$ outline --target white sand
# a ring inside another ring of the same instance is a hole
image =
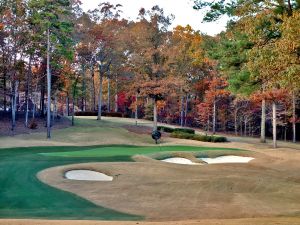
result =
[[[169,158],[162,160],[161,161],[169,163],[181,164],[192,165],[196,165],[199,163],[195,163],[188,159],[184,158],[175,157],[173,158]]]
[[[112,181],[113,179],[113,177],[105,175],[105,174],[89,170],[72,170],[67,172],[66,171],[65,176],[66,178],[71,180],[75,180],[92,181]]]
[[[233,156],[220,156],[222,157],[212,158],[199,158],[202,160],[208,163],[209,164],[214,164],[231,163],[247,163],[254,159],[255,158],[249,157]]]

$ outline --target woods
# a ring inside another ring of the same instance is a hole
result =
[[[194,1],[194,10],[206,10],[205,21],[215,21],[225,14],[230,18],[226,31],[213,37],[195,30],[189,25],[170,28],[174,17],[165,13],[163,9],[157,6],[137,12],[137,20],[132,21],[122,18],[122,5],[114,5],[108,2],[102,3],[94,10],[83,12],[80,7],[80,1],[74,0],[53,1],[49,0],[2,0],[0,6],[0,127],[2,120],[9,119],[12,131],[16,130],[16,120],[23,121],[26,128],[34,127],[36,118],[43,118],[47,127],[47,138],[51,138],[51,126],[55,124],[59,115],[72,116],[72,125],[76,124],[76,113],[83,115],[96,115],[99,121],[103,114],[153,120],[153,130],[157,130],[157,122],[196,127],[208,133],[222,132],[243,136],[260,137],[263,143],[267,137],[273,138],[273,146],[277,147],[277,139],[288,140],[295,142],[300,139],[299,132],[300,48],[300,1],[232,1],[228,3],[223,1]]]

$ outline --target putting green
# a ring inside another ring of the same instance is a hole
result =
[[[63,165],[92,162],[128,162],[132,161],[131,156],[138,154],[149,154],[164,151],[191,151],[195,152],[215,150],[235,150],[233,149],[214,148],[181,146],[170,146],[161,148],[157,146],[149,147],[123,146],[94,146],[90,147],[41,147],[2,149],[0,153],[0,218],[35,218],[58,219],[86,219],[109,220],[142,220],[143,218],[139,216],[125,214],[98,206],[75,195],[48,186],[39,181],[36,176],[38,172],[47,168]]]

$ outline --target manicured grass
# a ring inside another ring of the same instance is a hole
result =
[[[109,220],[140,220],[144,218],[138,216],[125,214],[101,207],[100,207],[73,194],[53,188],[39,181],[36,176],[38,172],[44,169],[56,166],[62,165],[91,162],[127,162],[132,161],[131,156],[138,154],[149,154],[159,152],[189,151],[196,152],[215,150],[233,150],[235,149],[212,148],[184,146],[165,146],[161,147],[157,146],[147,147],[125,146],[92,146],[90,147],[35,147],[25,148],[3,149],[0,152],[0,218],[35,218],[58,219],[86,219]]]
[[[48,156],[71,157],[108,157],[108,158],[117,156],[130,157],[137,154],[141,155],[145,155],[160,152],[190,152],[213,151],[224,150],[228,151],[229,150],[233,151],[239,149],[214,148],[204,147],[182,146],[149,146],[145,147],[133,146],[102,146],[104,147],[99,147],[87,150],[77,151],[58,152],[50,153],[42,153],[42,155]]]
[[[75,151],[73,150],[91,149],[87,147],[33,147],[31,148],[3,149],[0,152],[0,218],[34,218],[57,219],[86,219],[109,220],[139,220],[143,219],[142,217],[125,214],[101,207],[97,206],[90,202],[70,193],[53,188],[41,182],[37,179],[36,174],[40,171],[47,168],[62,165],[95,161],[130,161],[130,157],[96,158],[86,158],[82,159],[78,158],[61,158],[49,157],[38,154],[46,152]]]

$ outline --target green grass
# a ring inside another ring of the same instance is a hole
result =
[[[30,148],[2,149],[0,153],[0,218],[34,218],[57,219],[86,219],[109,220],[139,220],[143,219],[142,217],[125,214],[98,206],[73,194],[56,189],[42,183],[37,179],[36,174],[42,170],[50,167],[69,164],[97,161],[130,161],[130,157],[121,157],[117,156],[112,158],[86,158],[82,159],[78,158],[62,158],[58,159],[54,157],[49,157],[41,155],[38,153],[48,152],[73,151],[75,150],[90,149],[89,147],[32,147]]]
[[[41,153],[46,156],[67,157],[99,157],[110,158],[118,156],[126,157],[130,157],[137,154],[142,155],[146,155],[159,152],[196,152],[203,151],[232,150],[237,150],[239,149],[213,148],[204,147],[182,146],[149,146],[145,147],[133,146],[106,146],[102,147],[93,148],[88,150],[76,151],[59,152],[49,153]]]
[[[221,150],[233,150],[235,149],[212,148],[184,146],[165,146],[161,147],[157,146],[148,147],[126,146],[92,146],[90,147],[35,147],[25,148],[3,149],[0,152],[0,218],[34,218],[57,219],[86,219],[109,220],[139,220],[143,219],[142,217],[118,212],[98,206],[73,194],[53,188],[39,181],[36,176],[38,172],[44,169],[56,166],[79,163],[94,162],[128,162],[132,161],[131,156],[138,154],[150,154],[158,152],[166,152],[183,151],[196,152]]]

